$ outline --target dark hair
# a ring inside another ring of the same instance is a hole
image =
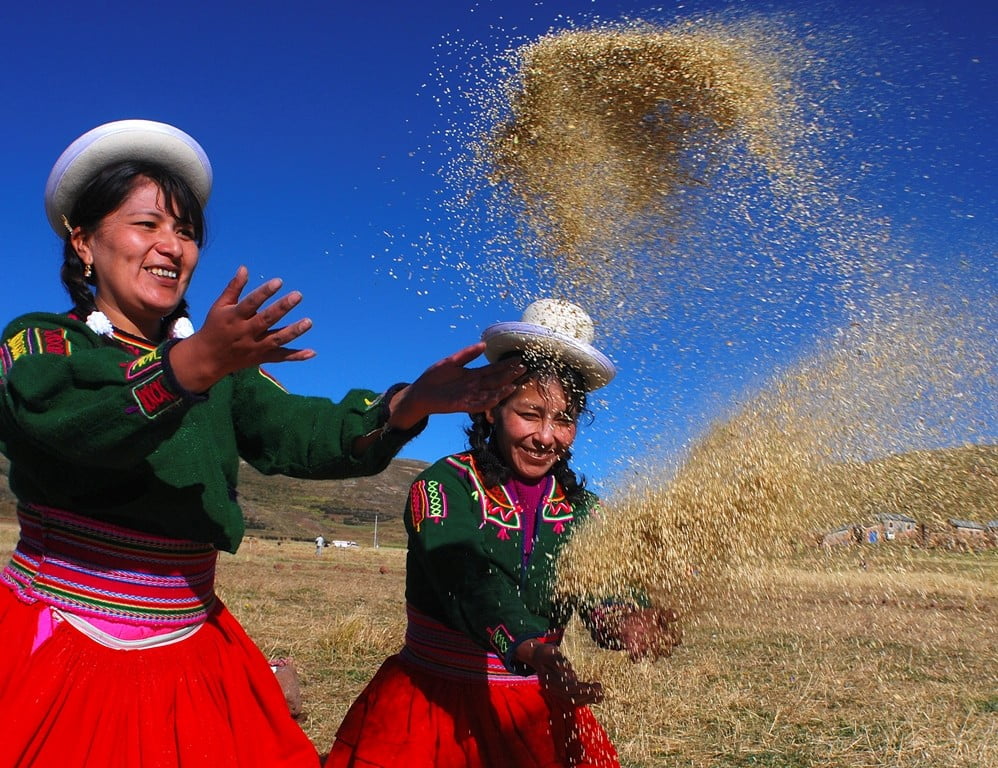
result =
[[[523,362],[528,369],[517,382],[521,385],[530,381],[557,380],[564,390],[570,413],[579,421],[584,416],[591,418],[591,414],[587,407],[587,397],[584,379],[577,371],[554,360],[533,355],[523,355]],[[471,415],[471,425],[465,430],[473,456],[487,488],[507,483],[512,475],[512,470],[500,454],[494,438],[496,431],[484,412]],[[577,501],[584,492],[586,481],[584,476],[576,475],[569,465],[572,452],[566,451],[553,466],[551,472],[563,489],[569,501]],[[496,406],[501,407],[506,401]]]
[[[183,178],[159,164],[141,161],[123,161],[106,167],[97,174],[82,191],[71,210],[68,220],[70,228],[81,227],[84,231],[93,232],[104,218],[119,207],[142,179],[148,179],[155,183],[163,194],[165,207],[180,219],[191,226],[196,244],[201,247],[206,239],[206,224],[202,205],[193,191]],[[61,279],[73,302],[75,312],[84,318],[95,309],[94,296],[90,287],[96,280],[84,277],[84,266],[72,243],[71,234],[67,233],[64,243]],[[165,326],[177,318],[188,314],[187,300],[182,300],[176,309],[163,320]]]

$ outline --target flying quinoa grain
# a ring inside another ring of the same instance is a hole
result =
[[[993,408],[986,385],[992,370],[995,297],[971,302],[937,284],[933,293],[917,293],[904,280],[911,257],[891,241],[889,224],[848,199],[824,160],[831,147],[820,106],[839,86],[833,76],[821,81],[821,57],[772,21],[760,18],[658,26],[640,22],[550,33],[509,53],[500,79],[473,93],[481,109],[464,163],[455,163],[450,178],[462,216],[485,189],[488,221],[498,229],[491,262],[474,274],[479,291],[525,298],[537,292],[563,296],[591,308],[607,349],[623,349],[635,335],[644,345],[633,361],[658,354],[658,337],[667,309],[689,335],[712,343],[754,325],[753,358],[766,361],[767,346],[788,327],[825,313],[845,320],[780,371],[766,370],[770,381],[710,425],[668,472],[661,465],[642,468],[643,485],[627,487],[606,503],[606,514],[574,538],[561,561],[559,589],[608,597],[636,588],[688,614],[702,608],[740,567],[814,543],[816,533],[876,511],[904,513],[912,498],[902,479],[855,470],[864,460],[910,451],[914,445],[971,442],[982,411]],[[639,417],[655,423],[665,384],[653,380],[630,398],[650,409]],[[940,509],[960,503],[960,481],[943,481],[933,493]],[[939,524],[940,512],[927,510],[924,521]],[[998,471],[975,474],[997,483]],[[918,474],[899,461],[895,472]]]
[[[752,36],[721,36],[717,30],[682,31],[649,29],[576,31],[548,35],[520,50],[518,76],[509,83],[511,116],[493,136],[494,184],[508,184],[519,201],[528,229],[541,238],[549,252],[571,262],[592,259],[594,252],[631,252],[633,237],[656,232],[673,222],[682,207],[681,195],[693,185],[709,185],[717,165],[726,156],[713,148],[735,136],[774,173],[787,173],[785,147],[795,139],[796,125],[773,61],[757,54]]]

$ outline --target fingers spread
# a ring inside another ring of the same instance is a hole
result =
[[[240,301],[238,307],[240,316],[247,319],[254,317],[258,313],[265,303],[279,291],[283,284],[280,278],[273,278],[254,289]],[[276,319],[269,324],[273,324]]]
[[[309,318],[305,318],[282,328],[271,329],[265,335],[266,340],[274,347],[283,347],[295,340],[312,328],[312,322]]]

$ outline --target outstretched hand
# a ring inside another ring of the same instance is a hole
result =
[[[393,427],[404,430],[411,428],[429,415],[440,413],[478,413],[492,408],[511,394],[515,388],[515,381],[526,369],[517,357],[476,368],[464,367],[485,350],[484,341],[465,348],[433,364],[409,386],[397,393],[391,402],[389,424]]]
[[[192,336],[176,344],[170,353],[170,363],[177,381],[187,389],[197,392],[205,391],[228,374],[265,363],[307,360],[316,354],[310,349],[291,349],[286,346],[313,327],[310,319],[302,319],[284,327],[273,327],[301,302],[301,293],[293,291],[264,306],[282,288],[282,281],[275,277],[253,290],[244,297],[240,297],[248,282],[248,270],[242,265],[209,311],[203,326]]]
[[[623,650],[627,651],[633,662],[647,657],[651,660],[670,656],[674,648],[682,643],[683,633],[678,623],[679,614],[673,609],[649,608],[633,611],[620,618],[617,634]]]
[[[562,702],[574,707],[600,703],[604,697],[602,685],[598,682],[588,682],[580,681],[570,663],[557,645],[534,639],[523,641],[516,649],[516,655],[519,660],[533,668],[545,693]]]

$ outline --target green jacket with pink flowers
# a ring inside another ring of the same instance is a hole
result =
[[[353,440],[382,426],[386,417],[378,396],[370,390],[351,390],[339,404],[324,398],[291,395],[260,368],[247,369],[225,377],[203,395],[187,392],[176,381],[169,366],[170,340],[158,346],[116,330],[113,338],[98,335],[73,315],[40,313],[19,317],[4,330],[0,347],[0,449],[10,460],[10,486],[20,502],[63,509],[111,523],[162,536],[210,543],[234,553],[243,535],[244,523],[236,492],[240,458],[264,473],[307,478],[334,478],[373,474],[383,469],[411,434],[386,434],[358,459],[350,456]]]

